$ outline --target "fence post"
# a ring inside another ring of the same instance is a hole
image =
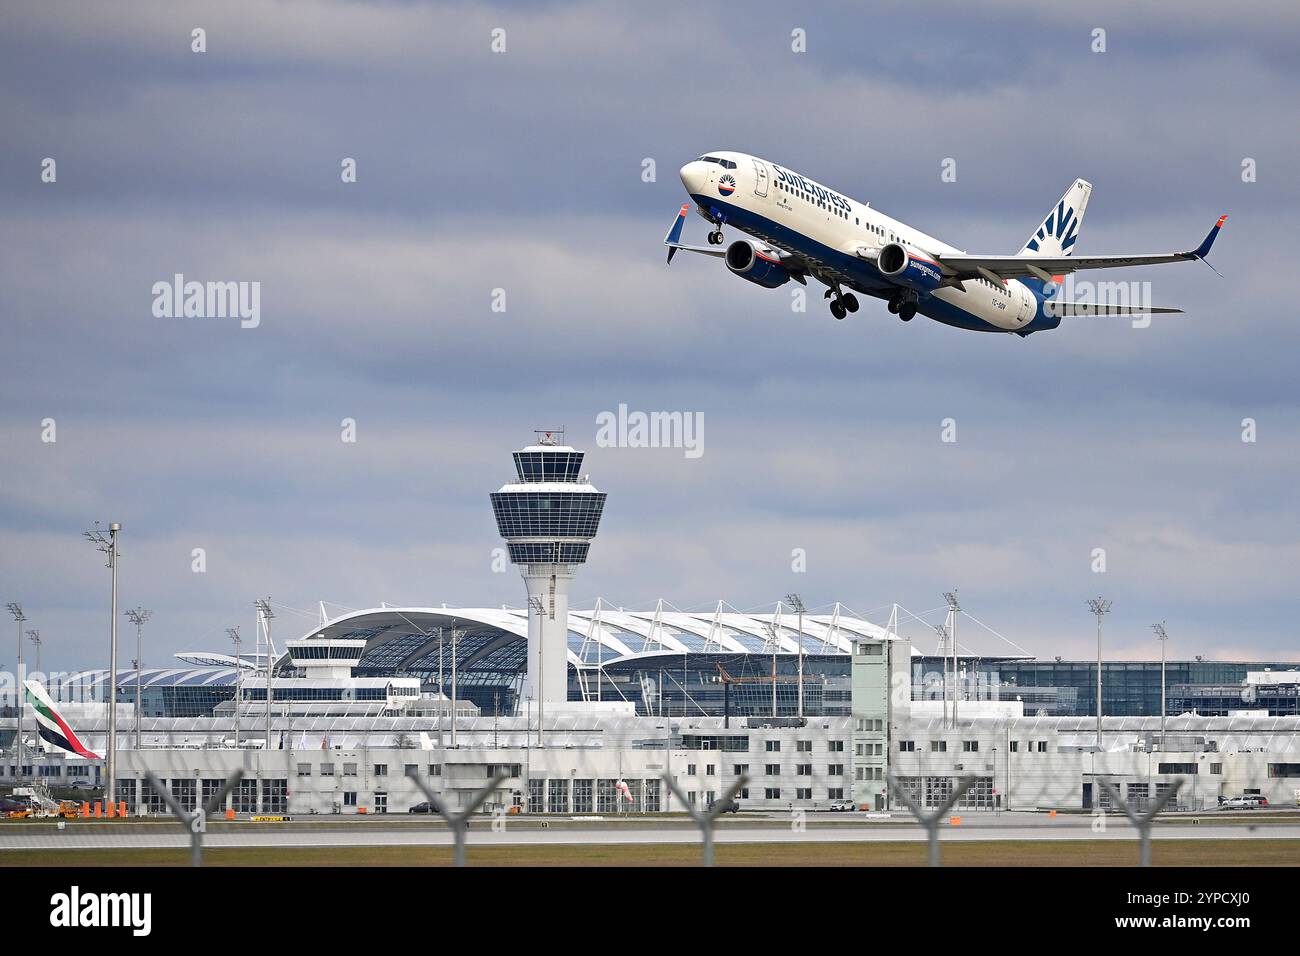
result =
[[[972,774],[960,778],[957,785],[942,805],[932,815],[926,815],[912,795],[899,784],[896,776],[892,773],[888,777],[890,787],[897,799],[901,801],[923,827],[927,833],[928,847],[928,865],[934,867],[940,866],[939,840],[938,831],[940,821],[975,782],[975,778]]]
[[[468,806],[460,811],[453,811],[445,807],[438,794],[419,777],[417,772],[412,771],[407,774],[408,778],[415,782],[428,799],[431,806],[446,822],[452,831],[454,843],[454,866],[463,867],[467,865],[466,852],[466,835],[470,817],[495,790],[507,779],[505,774],[498,772],[488,784],[473,795]]]
[[[1176,780],[1154,803],[1149,811],[1139,816],[1120,796],[1118,787],[1108,780],[1099,780],[1100,785],[1110,796],[1111,800],[1125,815],[1139,832],[1139,866],[1151,867],[1150,831],[1156,815],[1173,799],[1184,781]]]
[[[702,836],[702,866],[713,867],[714,861],[713,827],[724,808],[729,805],[748,782],[748,776],[743,774],[726,790],[721,798],[714,801],[712,807],[702,812],[689,802],[671,775],[665,772],[662,777],[671,792],[686,809],[688,814],[700,829]]]
[[[243,769],[236,769],[226,780],[218,792],[205,804],[199,804],[195,812],[191,814],[180,807],[174,796],[152,772],[146,772],[146,781],[163,799],[172,815],[189,831],[191,843],[191,866],[197,867],[202,865],[202,842],[206,827],[207,817],[216,812],[229,792],[242,777]]]

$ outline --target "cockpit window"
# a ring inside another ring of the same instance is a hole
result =
[[[737,165],[735,162],[716,157],[706,155],[699,157],[700,161],[715,163],[720,165],[728,169],[736,169]]]

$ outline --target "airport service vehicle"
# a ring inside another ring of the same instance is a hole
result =
[[[1060,326],[1063,316],[1145,315],[1183,310],[1113,302],[1063,302],[1057,294],[1066,275],[1074,272],[1205,259],[1227,216],[1221,216],[1198,247],[1191,251],[1132,255],[1072,255],[1093,185],[1081,178],[1073,182],[1015,255],[970,255],[874,208],[772,162],[740,152],[721,150],[704,154],[680,168],[680,177],[692,202],[683,204],[665,239],[670,264],[678,249],[720,258],[731,273],[770,290],[792,281],[807,285],[810,277],[825,285],[831,313],[838,320],[860,308],[856,293],[885,300],[890,312],[909,322],[918,313],[944,324],[968,330],[1028,335]],[[712,225],[706,246],[683,243],[682,232],[691,207]],[[728,225],[745,235],[726,245],[724,230]]]
[[[1256,795],[1245,795],[1228,798],[1219,805],[1219,809],[1226,810],[1267,808],[1269,804],[1266,798]]]

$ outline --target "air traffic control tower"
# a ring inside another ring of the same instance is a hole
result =
[[[528,688],[524,694],[545,705],[567,703],[568,593],[575,569],[586,561],[591,539],[596,535],[606,495],[598,491],[581,472],[584,453],[564,444],[562,431],[539,431],[537,443],[512,453],[518,478],[490,496],[499,531],[508,545],[510,561],[519,566],[528,592]]]

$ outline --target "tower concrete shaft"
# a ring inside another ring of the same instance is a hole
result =
[[[528,681],[532,696],[545,703],[561,703],[567,700],[568,686],[567,672],[569,588],[573,578],[573,566],[554,564],[533,564],[520,566],[529,599],[528,634]]]

